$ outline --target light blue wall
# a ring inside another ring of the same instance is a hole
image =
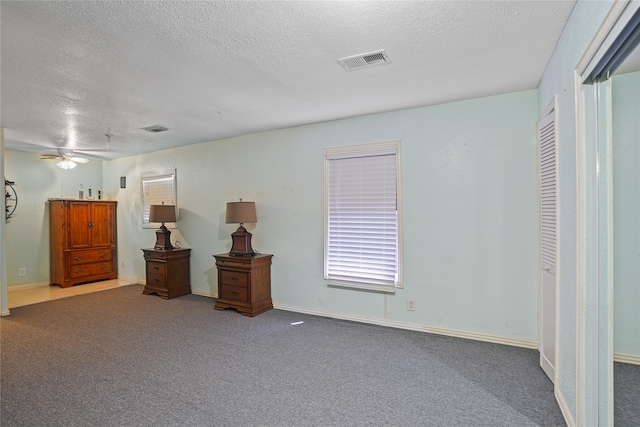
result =
[[[4,150],[5,177],[16,184],[15,188],[18,194],[18,203],[15,215],[5,227],[7,254],[7,282],[9,286],[37,283],[49,281],[49,253],[48,198],[70,197],[77,198],[80,184],[87,186],[90,181],[95,188],[101,187],[102,177],[102,164],[98,161],[92,161],[86,164],[81,164],[70,170],[63,170],[57,167],[55,160],[42,160],[38,154]],[[26,267],[26,275],[21,277],[18,270],[22,267]]]
[[[640,357],[640,173],[640,72],[618,75],[612,78],[613,149],[614,273],[614,352],[622,354]]]
[[[574,78],[574,71],[579,61],[611,7],[612,1],[578,1],[568,21],[542,77],[538,92],[538,110],[540,114],[555,95],[558,95],[558,119],[557,123],[558,141],[558,190],[560,194],[558,204],[558,238],[559,248],[558,253],[559,301],[558,316],[559,330],[556,366],[558,377],[556,384],[556,391],[575,421],[578,382],[577,371],[577,351],[576,330],[582,320],[578,319],[577,306],[577,278],[576,274],[577,262],[577,220],[576,199],[577,195],[576,176],[576,120]],[[598,331],[589,330],[588,334],[594,334]]]
[[[273,254],[272,293],[275,305],[295,310],[500,337],[534,346],[537,339],[537,217],[535,141],[536,91],[526,91],[499,96],[374,115],[245,136],[104,162],[104,188],[119,201],[118,218],[119,261],[126,263],[119,273],[132,277],[145,278],[141,248],[152,246],[155,240],[154,230],[140,228],[140,173],[177,168],[179,222],[171,237],[192,248],[191,271],[193,292],[217,295],[217,280],[213,255],[230,250],[230,234],[237,227],[223,223],[226,202],[240,199],[256,201],[258,223],[250,227],[255,250]],[[323,279],[323,148],[393,140],[402,140],[402,159],[405,287],[392,296],[370,292],[329,288]],[[416,299],[416,312],[406,311],[406,299]],[[128,189],[118,189],[119,176],[128,176]]]

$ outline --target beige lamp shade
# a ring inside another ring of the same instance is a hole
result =
[[[150,208],[149,218],[149,222],[164,223],[169,223],[176,222],[176,212],[175,205],[151,205]]]
[[[249,202],[242,201],[238,202],[228,202],[226,212],[226,223],[236,223],[240,224],[247,223],[256,223],[257,219],[255,206],[255,202]]]

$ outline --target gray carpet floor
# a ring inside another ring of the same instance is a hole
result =
[[[1,426],[435,426],[565,426],[553,394],[553,387],[538,365],[538,351],[274,310],[249,319],[232,310],[215,311],[213,299],[192,295],[166,301],[154,295],[142,295],[142,286],[136,285],[13,309],[10,316],[1,319]]]
[[[640,426],[640,365],[635,365],[624,363],[614,363],[614,417],[615,427],[636,427]]]

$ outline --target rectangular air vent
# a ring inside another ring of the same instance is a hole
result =
[[[160,125],[150,125],[152,126],[143,127],[142,129],[148,132],[155,133],[167,131],[168,129],[167,127]]]
[[[383,49],[378,51],[355,55],[348,57],[338,59],[338,63],[347,71],[351,71],[357,69],[390,63],[386,50]]]

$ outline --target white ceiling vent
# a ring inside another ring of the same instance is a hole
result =
[[[143,127],[142,129],[148,132],[155,133],[163,132],[168,130],[168,128],[164,126],[160,125],[150,125],[152,126]]]
[[[368,53],[360,54],[338,59],[338,63],[347,71],[350,71],[363,68],[391,63],[385,49]]]

